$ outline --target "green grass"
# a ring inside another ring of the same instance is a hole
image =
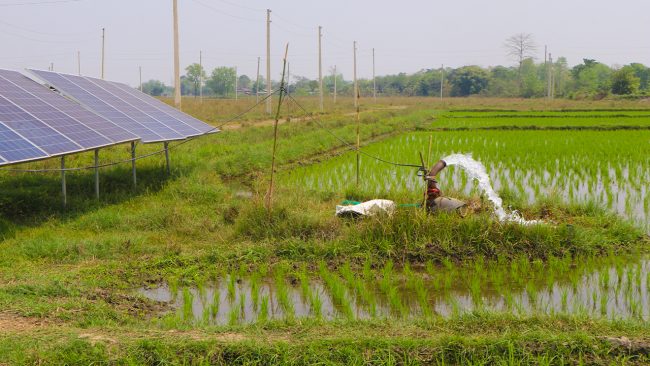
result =
[[[384,196],[402,203],[419,202],[422,186],[413,169],[394,168],[362,159],[362,187],[351,187],[350,154],[332,133],[354,142],[355,117],[343,113],[321,116],[326,132],[313,121],[284,123],[280,128],[278,183],[271,214],[263,206],[269,171],[272,129],[268,126],[250,126],[202,138],[172,149],[172,176],[166,176],[162,156],[138,161],[138,188],[133,190],[127,165],[101,171],[101,200],[94,199],[92,170],[68,174],[69,207],[61,209],[59,176],[0,172],[0,322],[5,328],[0,336],[0,363],[111,364],[301,364],[315,362],[338,364],[500,364],[519,360],[522,364],[648,362],[643,352],[610,345],[603,337],[624,336],[642,343],[648,328],[640,318],[639,288],[648,286],[647,273],[613,274],[611,280],[596,279],[629,299],[632,320],[600,319],[586,309],[564,315],[490,313],[487,309],[466,314],[450,294],[474,284],[476,297],[497,287],[516,306],[521,290],[541,296],[552,272],[568,291],[583,274],[596,267],[589,258],[619,255],[621,271],[626,267],[626,254],[646,251],[649,243],[643,229],[601,207],[618,201],[625,215],[639,211],[648,213],[648,197],[638,193],[648,179],[648,131],[435,131],[431,161],[453,151],[472,151],[501,182],[499,189],[506,203],[530,218],[543,218],[553,225],[530,227],[497,223],[484,205],[469,217],[426,215],[415,209],[402,209],[395,215],[348,221],[333,217],[334,206],[346,198],[366,199]],[[412,100],[407,108],[362,113],[361,129],[366,151],[399,162],[417,162],[417,151],[425,151],[431,132],[412,132],[429,129],[446,113],[430,100]],[[290,308],[289,283],[295,271],[299,283],[323,281],[342,315],[332,320],[325,317],[326,297],[313,290],[298,289],[309,303],[312,315],[305,319],[270,319],[273,301]],[[500,123],[560,123],[556,113],[536,112],[534,118],[523,117],[546,107],[537,101],[449,100],[444,108],[493,108],[524,110],[516,117],[485,116]],[[138,296],[133,289],[164,282],[187,304],[196,296],[210,304],[197,323],[187,305],[176,312]],[[648,122],[643,111],[573,112],[562,120],[584,123],[594,114],[608,115],[593,123],[615,125],[617,120]],[[449,169],[441,176],[443,191],[482,203],[466,177]],[[386,300],[397,316],[357,319],[352,306],[377,307]],[[445,319],[424,308],[425,298],[452,298],[453,315]],[[226,304],[204,298],[210,282],[218,278],[224,285]],[[591,192],[599,192],[598,179],[627,193],[625,200],[608,189],[592,197],[580,197],[578,181]],[[126,145],[101,150],[103,163],[129,157]],[[276,300],[260,289],[268,275],[286,288]],[[242,307],[247,299],[256,305],[257,321],[244,325]],[[252,276],[254,292],[237,296],[236,280]],[[92,165],[92,154],[79,154],[66,160],[70,166]],[[635,107],[631,104],[575,103],[582,109]],[[210,119],[214,124],[241,108],[239,104]],[[411,316],[408,304],[419,303],[424,316]],[[196,115],[213,115],[216,107],[212,105],[198,108]],[[399,297],[405,286],[415,293],[413,301]],[[152,152],[161,146],[138,145],[138,153]],[[56,167],[57,161],[44,161],[27,167]],[[570,102],[558,101],[550,106],[572,109]],[[533,191],[533,200],[522,193],[527,185]],[[599,314],[607,297],[601,296],[596,309]],[[226,320],[219,324],[204,319],[217,317]],[[548,193],[544,187],[550,180],[555,188]],[[377,293],[385,274],[385,292]],[[395,106],[400,100],[381,102]]]

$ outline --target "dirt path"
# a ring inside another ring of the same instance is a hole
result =
[[[239,129],[243,127],[260,126],[272,126],[276,120],[272,119],[267,119],[265,120],[261,120],[246,122],[236,122],[230,123],[226,125],[221,129],[225,130],[235,130]],[[398,105],[389,107],[369,109],[359,112],[362,113],[367,113],[390,110],[404,110],[409,106],[403,105]],[[290,119],[296,121],[307,121],[311,120],[325,116],[326,115],[319,115],[315,116],[310,116],[296,117]],[[279,124],[287,123],[287,117],[279,119]],[[343,116],[354,116],[356,112],[344,113]]]

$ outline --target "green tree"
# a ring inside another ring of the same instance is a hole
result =
[[[486,89],[489,83],[489,75],[487,71],[477,66],[464,66],[453,71],[449,78],[452,85],[452,96],[467,96],[480,93]]]
[[[211,89],[216,95],[221,97],[225,97],[229,95],[234,92],[234,88],[236,73],[235,69],[231,67],[216,67],[212,72],[210,77],[206,83],[207,87]]]
[[[197,63],[195,63],[186,67],[186,73],[185,77],[189,82],[193,84],[194,94],[195,96],[199,94],[199,90],[201,81],[206,79],[206,75],[205,71],[201,65]]]
[[[573,88],[579,95],[590,96],[595,96],[602,97],[608,94],[611,88],[611,78],[612,70],[607,66],[592,59],[584,59],[582,64],[576,66],[571,70],[571,74],[573,77]]]
[[[150,80],[142,84],[142,88],[143,92],[152,96],[162,96],[165,91],[166,87],[163,82],[156,80]]]
[[[616,71],[612,74],[611,85],[611,89],[613,94],[620,95],[628,95],[638,93],[640,84],[640,79],[635,74],[635,69],[629,66],[626,66]]]

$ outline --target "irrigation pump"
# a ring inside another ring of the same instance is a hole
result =
[[[422,165],[420,171],[426,184],[425,201],[425,206],[428,212],[435,212],[439,211],[452,212],[460,212],[461,209],[466,206],[465,202],[453,198],[443,197],[441,191],[437,185],[436,175],[448,165],[444,160],[440,160],[427,171],[421,154],[420,154]]]

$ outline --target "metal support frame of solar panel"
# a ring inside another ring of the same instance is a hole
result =
[[[38,78],[64,95],[75,100],[90,110],[110,120],[140,137],[143,143],[149,143],[181,140],[202,135],[208,133],[218,132],[218,130],[207,124],[175,109],[124,84],[91,78],[39,70],[29,70]]]
[[[86,151],[136,140],[140,137],[121,128],[110,121],[85,109],[79,105],[52,91],[18,72],[0,69],[0,165],[16,164]]]

